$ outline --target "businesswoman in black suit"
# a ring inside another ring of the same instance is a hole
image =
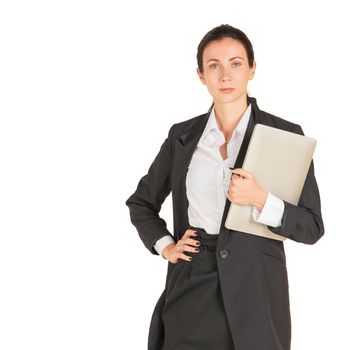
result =
[[[197,56],[199,77],[213,98],[213,104],[207,113],[198,116],[173,125],[146,175],[141,178],[135,192],[125,201],[130,210],[130,216],[143,242],[152,254],[158,254],[169,261],[165,288],[156,305],[151,320],[148,343],[148,350],[210,350],[214,349],[227,350],[289,350],[291,343],[291,319],[290,315],[288,281],[283,241],[276,240],[227,229],[224,225],[230,202],[251,206],[253,219],[267,226],[270,231],[301,243],[314,244],[324,233],[319,194],[312,162],[297,206],[281,199],[261,187],[252,173],[241,168],[254,125],[259,123],[304,135],[299,125],[260,110],[255,99],[247,95],[247,87],[249,80],[253,79],[256,67],[252,45],[246,35],[241,31],[228,25],[221,25],[208,32],[199,43]],[[174,223],[173,235],[167,228],[166,222],[159,215],[162,203],[172,191]]]

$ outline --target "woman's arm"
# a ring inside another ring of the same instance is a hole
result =
[[[312,159],[309,169],[303,188],[299,201],[297,206],[286,201],[284,201],[285,208],[284,209],[281,226],[275,227],[267,226],[270,231],[288,238],[295,241],[307,244],[315,244],[324,234],[324,226],[322,218],[320,197],[318,187],[314,173],[314,163]],[[302,128],[298,125],[296,125],[295,133],[304,135]]]
[[[156,241],[167,235],[173,236],[168,230],[165,220],[158,215],[162,204],[171,191],[171,158],[172,150],[171,141],[174,124],[170,129],[167,137],[161,146],[157,155],[148,170],[148,173],[141,178],[134,193],[127,199],[125,203],[129,207],[131,222],[135,226],[142,241],[152,254],[158,255],[158,252],[153,248]]]

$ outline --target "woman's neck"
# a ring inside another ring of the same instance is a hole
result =
[[[247,99],[246,95],[242,95],[244,96],[238,100],[231,103],[214,103],[214,114],[219,128],[223,133],[227,142],[231,137],[233,132],[240,120],[247,108]]]

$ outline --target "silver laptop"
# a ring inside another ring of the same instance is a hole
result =
[[[257,123],[254,127],[243,164],[242,168],[252,172],[261,186],[267,191],[292,204],[297,205],[303,188],[317,142],[315,139],[276,128]],[[253,219],[252,214],[253,207],[248,205],[241,205],[231,202],[225,224],[226,228],[282,241],[287,238],[272,232],[265,225],[257,222]]]

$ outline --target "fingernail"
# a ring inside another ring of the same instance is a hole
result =
[[[192,259],[192,257],[190,257],[189,260],[190,262]]]

